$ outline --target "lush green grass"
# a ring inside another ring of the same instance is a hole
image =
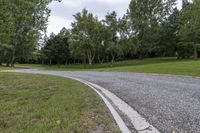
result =
[[[156,63],[171,62],[177,61],[174,59],[176,58],[155,58],[151,59],[137,60],[133,60],[119,61],[115,62],[112,64],[110,63],[96,64],[91,65],[87,64],[86,65],[82,64],[65,65],[59,65],[61,66],[55,65],[47,65],[31,64],[18,64],[15,66],[33,66],[31,67],[47,70],[53,70],[74,71],[72,70],[77,71],[94,70],[101,68],[111,68],[127,66],[131,66],[140,65]]]
[[[150,73],[167,74],[181,75],[196,76],[200,76],[200,61],[187,60],[183,60],[181,61],[177,61],[165,62],[155,63],[145,64],[129,66],[120,67],[110,68],[101,69],[97,69],[97,71],[105,71],[128,72],[133,72],[146,73]]]
[[[110,63],[99,64],[91,65],[93,66],[79,64],[75,65],[59,66],[38,65],[32,65],[35,67],[45,70],[50,70],[69,71],[104,71],[111,72],[109,71],[118,72],[130,72],[149,73],[169,74],[180,75],[199,76],[200,76],[200,60],[196,61],[195,61],[191,59],[185,60],[178,60],[174,58],[153,58],[151,59],[137,60],[119,61],[114,63],[112,67]]]
[[[15,69],[17,68],[3,66],[0,66],[0,70],[10,70]]]
[[[0,73],[0,132],[3,133],[60,133],[79,132],[84,133],[96,131],[103,132],[109,131],[112,132],[119,132],[118,128],[113,124],[113,120],[108,111],[100,99],[91,89],[84,85],[78,82],[68,79],[60,77],[41,75],[22,74],[10,73]]]

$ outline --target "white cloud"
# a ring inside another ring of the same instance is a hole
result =
[[[118,14],[119,18],[120,17],[127,12],[126,11],[131,0],[62,0],[62,2],[61,3],[57,2],[52,2],[49,6],[52,11],[49,20],[48,30],[47,31],[49,35],[52,31],[53,32],[57,34],[62,28],[63,27],[70,28],[71,22],[74,20],[72,15],[76,14],[76,13],[81,11],[83,8],[87,8],[88,10],[96,15],[101,19],[108,13],[106,12],[111,12],[115,10]],[[181,1],[183,0],[178,0],[178,6],[180,9],[181,5]]]
[[[52,15],[49,19],[48,29],[47,30],[48,35],[50,35],[53,31],[53,33],[58,34],[59,32],[63,27],[70,28],[71,21],[68,20],[64,18],[53,16]]]
[[[84,8],[86,8],[91,12],[98,16],[101,20],[107,13],[108,12],[110,12],[114,10],[118,12],[119,16],[121,16],[126,13],[126,9],[128,8],[128,4],[130,3],[130,0],[63,0],[61,3],[57,2],[52,2],[49,6],[52,11],[51,10],[51,15],[49,19],[49,23],[47,33],[50,34],[51,32],[58,33],[62,27],[70,28],[71,27],[70,25],[72,21],[73,23],[73,15],[80,11]]]
[[[63,0],[62,4],[67,7],[71,7],[70,8],[81,6],[79,5],[83,4],[83,1],[79,0]]]
[[[122,4],[127,1],[130,1],[128,0],[95,0],[100,3],[111,4]]]
[[[73,7],[77,6],[75,7],[82,5],[86,5],[88,3],[92,3],[93,2],[97,3],[110,4],[121,4],[127,1],[130,1],[128,0],[63,0],[63,2],[62,3],[68,6],[73,6]]]

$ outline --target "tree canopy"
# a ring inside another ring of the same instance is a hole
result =
[[[0,5],[0,45],[1,55],[0,62],[6,62],[9,67],[10,63],[13,67],[17,59],[22,58],[27,58],[35,49],[38,42],[43,34],[46,30],[48,19],[49,14],[50,16],[50,10],[47,5],[51,2],[53,1],[51,0],[18,0],[20,1],[12,0],[1,0]]]
[[[104,19],[100,20],[97,16],[85,9],[73,15],[75,21],[71,23],[71,29],[63,28],[58,35],[52,34],[48,37],[44,37],[47,26],[48,18],[50,14],[50,10],[47,5],[53,0],[22,0],[18,1],[12,0],[11,1],[3,0],[0,3],[0,63],[6,63],[13,66],[16,61],[27,60],[32,57],[33,54],[37,55],[36,62],[50,64],[88,63],[88,64],[108,62],[113,62],[116,60],[122,60],[136,58],[156,57],[165,56],[175,56],[179,59],[192,57],[197,60],[200,50],[200,0],[187,1],[189,0],[183,0],[183,5],[182,9],[177,9],[176,4],[176,0],[131,0],[127,13],[126,12],[120,19],[115,11],[107,13]],[[41,46],[37,47],[38,43],[40,43],[43,42]]]

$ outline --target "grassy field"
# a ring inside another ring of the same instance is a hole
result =
[[[111,117],[109,112],[100,99],[91,89],[84,85],[78,82],[68,79],[60,77],[53,76],[39,75],[23,74],[9,73],[0,73],[0,132],[3,133],[70,133],[74,133],[79,132],[83,133],[94,132],[119,132]]]
[[[122,72],[132,72],[147,73],[151,73],[166,74],[181,75],[196,76],[200,76],[200,61],[185,60],[183,61],[178,61],[166,62],[154,63],[139,65],[131,66],[117,67],[113,68],[97,69],[99,71],[105,71]]]
[[[149,73],[169,74],[180,75],[199,76],[200,76],[200,60],[196,61],[192,60],[193,59],[183,60],[178,60],[174,58],[153,58],[151,59],[137,60],[119,61],[114,63],[112,67],[110,63],[99,64],[91,65],[93,66],[79,64],[75,65],[59,66],[38,65],[33,65],[34,67],[45,70],[50,70],[69,71],[98,71],[117,72],[130,72]]]
[[[15,69],[17,68],[8,67],[4,66],[0,66],[0,70],[10,70]]]
[[[153,59],[136,60],[117,61],[112,64],[111,63],[95,64],[91,65],[87,64],[81,64],[65,65],[59,65],[61,66],[55,65],[47,65],[31,64],[18,64],[18,66],[34,66],[32,67],[48,70],[56,70],[71,71],[75,70],[73,71],[81,70],[79,71],[90,70],[94,70],[103,68],[113,68],[118,67],[131,66],[142,65],[156,63],[170,62],[174,62],[178,61],[174,58],[151,58]]]

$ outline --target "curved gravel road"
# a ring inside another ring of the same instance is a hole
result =
[[[108,72],[55,72],[45,71],[48,73],[59,75],[68,76],[85,80],[94,83],[107,89],[129,104],[133,108],[141,115],[151,124],[155,127],[161,132],[166,133],[172,133],[172,131],[176,131],[178,133],[200,133],[200,78],[184,77],[180,76],[160,75],[148,74],[130,73]],[[26,70],[28,72],[35,70]]]

